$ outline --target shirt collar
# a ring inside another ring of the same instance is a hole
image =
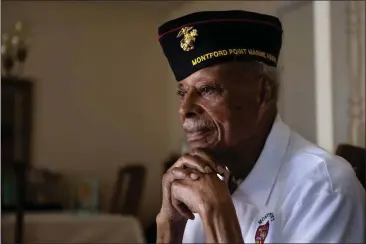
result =
[[[289,127],[283,123],[279,114],[277,114],[271,130],[268,136],[261,154],[252,170],[244,181],[240,185],[233,195],[233,200],[243,201],[243,199],[250,204],[262,206],[266,206],[271,193],[282,163],[282,159],[286,152],[289,142],[291,132]]]

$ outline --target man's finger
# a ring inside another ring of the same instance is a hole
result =
[[[189,219],[193,220],[195,217],[194,215],[188,207],[183,203],[179,201],[172,197],[171,201],[173,206],[179,213],[179,214],[188,219]]]
[[[186,180],[184,179],[191,180],[196,180],[202,176],[202,173],[201,173],[195,169],[191,168],[185,168],[174,167],[170,172],[171,177],[173,178],[172,181],[177,180]]]
[[[196,180],[201,177],[202,177],[202,174],[196,170],[195,169],[187,168],[186,169],[180,168],[176,167],[178,168],[173,168],[171,172],[170,173],[172,174],[172,178],[174,178],[174,180],[183,180],[185,179]],[[195,218],[193,214],[189,208],[183,203],[177,200],[172,196],[171,197],[171,203],[175,209],[179,212],[179,214],[188,219],[192,219],[193,220]]]
[[[184,167],[188,168],[192,168],[202,173],[208,173],[217,172],[217,170],[215,164],[211,161],[207,161],[202,159],[202,158],[188,154],[184,154],[181,158],[180,157],[174,166],[184,168]]]
[[[171,192],[171,202],[174,208],[184,217],[188,219],[192,219],[193,220],[195,218],[194,215],[190,209],[182,202],[178,200],[180,192],[179,194],[178,184],[179,185],[181,184],[177,182],[183,182],[181,181],[174,181],[176,182],[172,183]]]
[[[196,180],[202,176],[199,172],[193,169],[185,169],[177,167],[172,167],[171,170],[166,173],[163,177],[163,181],[162,188],[163,196],[167,198],[166,200],[170,202],[170,204],[172,204],[171,199],[171,185],[173,181],[178,180]]]
[[[208,154],[201,150],[197,150],[191,153],[193,156],[197,156],[210,163],[211,166],[215,168],[218,173],[223,175],[224,174],[226,170],[220,165],[215,163],[212,157]]]

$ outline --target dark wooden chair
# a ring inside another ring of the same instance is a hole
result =
[[[128,165],[121,168],[118,173],[117,180],[114,193],[112,198],[111,203],[110,213],[138,216],[139,208],[144,186],[145,185],[146,169],[143,165],[139,164],[131,164],[133,165]]]
[[[26,192],[27,183],[26,185],[27,177],[27,164],[20,162],[15,162],[12,164],[8,164],[2,165],[2,180],[5,173],[12,174],[15,176],[15,180],[16,188],[15,186],[16,195],[16,201],[15,205],[8,206],[2,202],[2,213],[15,213],[15,217],[16,217],[14,237],[15,244],[24,244],[24,218],[26,201],[25,196],[26,198]],[[2,198],[3,201],[3,195]]]
[[[31,138],[33,98],[33,82],[31,79],[12,76],[1,76],[1,157],[2,175],[7,172],[15,176],[16,187],[15,189],[17,202],[10,206],[2,205],[2,212],[10,212],[15,213],[16,217],[15,236],[14,240],[16,244],[23,244],[24,219],[26,192],[27,171],[30,166],[30,157],[31,147],[30,149]]]
[[[336,151],[336,155],[340,156],[347,160],[352,166],[354,169],[359,180],[365,189],[365,176],[366,156],[366,149],[364,148],[359,147],[347,144],[342,144],[340,145],[339,145]]]

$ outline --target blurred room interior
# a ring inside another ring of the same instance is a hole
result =
[[[165,21],[193,11],[208,10],[240,9],[275,15],[281,19],[284,30],[284,41],[280,59],[281,76],[280,113],[285,122],[309,140],[350,160],[364,184],[365,144],[365,1],[359,1],[173,1],[102,1],[98,2],[78,1],[1,1],[2,62],[2,132],[2,164],[2,242],[7,243],[34,241],[74,243],[79,242],[154,242],[154,222],[161,203],[161,176],[173,161],[186,150],[177,112],[179,100],[176,94],[176,83],[159,45],[156,28]]]

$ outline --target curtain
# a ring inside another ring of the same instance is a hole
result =
[[[349,124],[348,129],[349,143],[358,146],[365,147],[365,1],[347,1],[346,5],[347,23],[347,32],[348,74],[348,78],[350,87],[349,92]]]

